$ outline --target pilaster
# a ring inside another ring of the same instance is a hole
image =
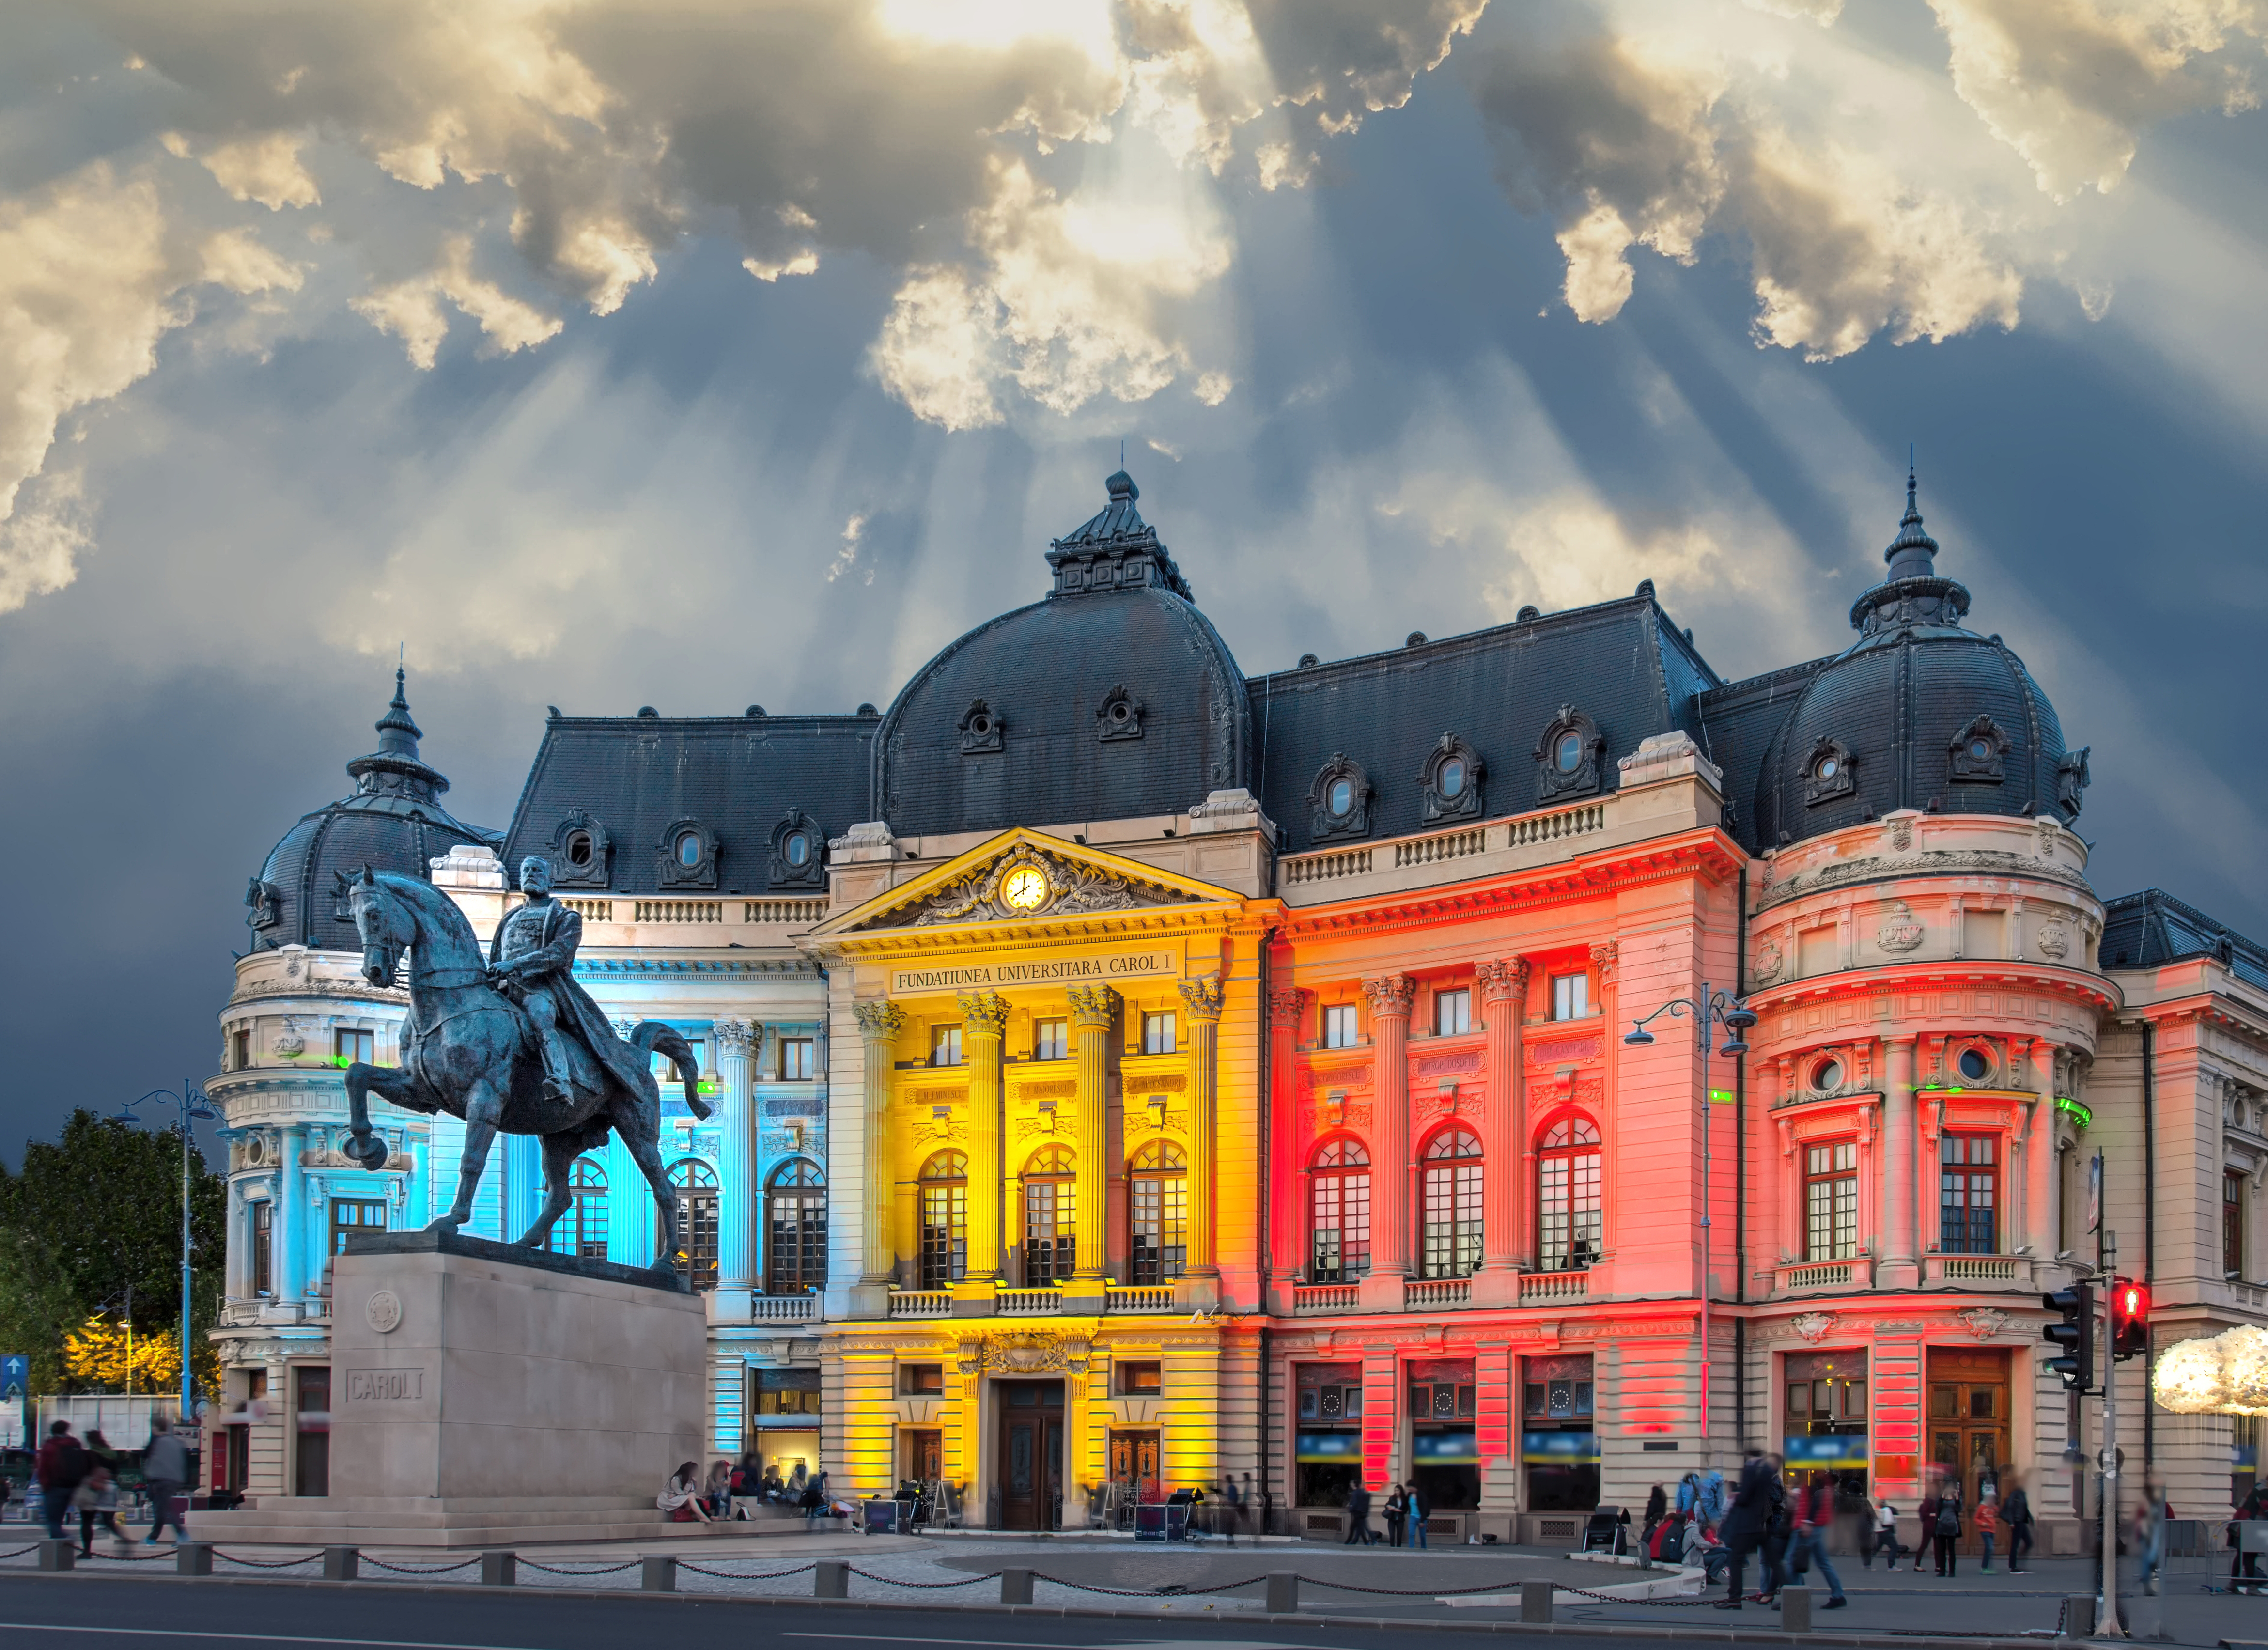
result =
[[[1884,1251],[1876,1286],[1887,1289],[1918,1287],[1919,1274],[1916,1211],[1916,1170],[1918,1134],[1914,1089],[1916,1040],[1911,1035],[1888,1038],[1886,1047],[1884,1157],[1885,1168],[1885,1219]]]
[[[1188,1010],[1192,1029],[1190,1082],[1190,1152],[1186,1274],[1195,1285],[1190,1305],[1210,1307],[1218,1300],[1216,1168],[1218,1160],[1218,1042],[1226,987],[1219,976],[1180,981],[1177,989]]]
[[[861,1243],[858,1279],[851,1309],[858,1315],[883,1315],[887,1310],[887,1292],[891,1277],[889,1229],[892,1187],[895,1176],[888,1119],[895,1041],[906,1020],[904,1010],[886,999],[853,1004],[862,1038],[862,1135],[859,1223]]]
[[[754,1142],[754,1108],[750,1078],[752,1042],[762,1035],[762,1027],[729,1019],[713,1021],[719,1091],[718,1117],[720,1203],[718,1285],[710,1308],[715,1322],[748,1322],[751,1297],[760,1277],[757,1228],[761,1219],[762,1189],[756,1182]]]
[[[1002,1153],[1003,1061],[1005,1028],[1010,1005],[998,993],[962,993],[958,999],[964,1024],[964,1059],[968,1073],[969,1146],[968,1234],[968,1250],[966,1278],[955,1290],[956,1296],[989,1312],[1004,1268],[1003,1225],[1004,1176]]]
[[[1107,1276],[1108,1172],[1112,1151],[1108,1131],[1108,1086],[1109,1041],[1121,1004],[1119,994],[1108,986],[1074,988],[1066,992],[1075,1043],[1077,1155],[1075,1161],[1075,1281],[1079,1297],[1100,1297],[1099,1285]]]
[[[1408,1032],[1416,982],[1409,976],[1397,974],[1367,978],[1362,983],[1367,1002],[1373,1052],[1374,1131],[1378,1145],[1373,1168],[1373,1273],[1361,1284],[1364,1306],[1372,1309],[1403,1310],[1403,1282],[1410,1273],[1412,1244],[1410,1197],[1412,1173],[1409,1128]]]
[[[1529,970],[1523,958],[1476,963],[1476,978],[1481,998],[1487,1076],[1484,1144],[1484,1271],[1516,1278],[1525,1258],[1530,1219],[1526,1207],[1528,1193],[1522,1165],[1528,1131],[1521,1028]],[[1516,1304],[1517,1285],[1504,1292],[1501,1277],[1475,1285],[1491,1288],[1491,1303]]]

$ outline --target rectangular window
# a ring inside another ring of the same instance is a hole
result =
[[[340,1028],[334,1031],[334,1063],[342,1068],[355,1063],[368,1064],[374,1063],[374,1031],[366,1029]]]
[[[900,1366],[900,1393],[909,1396],[941,1395],[944,1390],[943,1370],[941,1364],[919,1364]]]
[[[384,1231],[387,1227],[387,1209],[384,1201],[334,1197],[331,1201],[331,1240],[329,1252],[334,1256],[344,1254],[346,1235],[356,1231]]]
[[[1329,1049],[1351,1048],[1359,1045],[1359,1005],[1351,1003],[1326,1005],[1322,1012],[1323,1046]]]
[[[1444,1036],[1464,1034],[1470,1029],[1470,992],[1469,989],[1438,991],[1435,995],[1435,1035]]]
[[[962,1027],[958,1025],[942,1025],[932,1028],[932,1049],[931,1065],[938,1067],[958,1066],[962,1064]]]
[[[1858,1186],[1855,1142],[1845,1142],[1806,1147],[1806,1261],[1832,1261],[1852,1258],[1857,1253]]]
[[[814,1040],[807,1037],[783,1037],[779,1043],[779,1081],[811,1081],[814,1074]]]
[[[261,1299],[274,1295],[273,1203],[264,1200],[253,1204],[251,1212],[252,1240],[252,1284],[254,1295]]]
[[[1171,1054],[1176,1051],[1176,1017],[1172,1012],[1161,1013],[1145,1013],[1143,1017],[1143,1052],[1146,1055]]]
[[[800,1415],[817,1416],[821,1414],[821,1371],[816,1368],[760,1368],[755,1371],[755,1412],[759,1415]]]
[[[1034,1059],[1038,1060],[1060,1060],[1069,1057],[1068,1022],[1064,1019],[1035,1020],[1035,1025]]]
[[[1157,1361],[1117,1363],[1115,1366],[1119,1378],[1117,1391],[1122,1395],[1154,1396],[1162,1392],[1161,1364]]]
[[[1415,1382],[1409,1387],[1409,1418],[1415,1421],[1473,1418],[1476,1415],[1476,1388],[1472,1381],[1442,1381]]]
[[[1941,1138],[1940,1158],[1941,1253],[1997,1254],[1997,1136],[1947,1135]]]
[[[1557,1021],[1587,1018],[1590,1014],[1587,974],[1554,976],[1551,980],[1553,1009],[1551,1017]]]
[[[2223,1185],[2222,1226],[2222,1265],[2226,1279],[2240,1279],[2243,1274],[2245,1256],[2245,1207],[2248,1187],[2246,1175],[2237,1171],[2225,1171]]]
[[[1312,1181],[1312,1249],[1310,1282],[1343,1284],[1367,1274],[1371,1263],[1370,1175],[1366,1170],[1321,1172]]]
[[[248,1028],[236,1029],[232,1035],[232,1050],[231,1069],[239,1071],[249,1069],[252,1064],[252,1034]]]

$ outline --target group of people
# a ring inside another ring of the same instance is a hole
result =
[[[810,1474],[801,1462],[784,1479],[776,1462],[764,1468],[753,1450],[744,1454],[737,1466],[718,1457],[703,1477],[696,1461],[682,1462],[657,1497],[655,1506],[674,1521],[733,1521],[751,1519],[754,1508],[766,1505],[803,1512],[807,1528],[832,1511],[827,1473]]]
[[[130,1543],[132,1536],[119,1523],[122,1456],[98,1429],[90,1429],[84,1442],[76,1436],[70,1421],[55,1419],[33,1462],[33,1489],[49,1538],[65,1539],[65,1521],[73,1510],[78,1514],[81,1555],[91,1556],[96,1528],[106,1528],[121,1545]],[[180,1519],[180,1500],[191,1477],[188,1447],[173,1433],[171,1418],[161,1414],[154,1418],[152,1435],[144,1449],[141,1470],[151,1507],[151,1527],[143,1544],[154,1546],[169,1524],[178,1537],[186,1537]]]
[[[1414,1482],[1392,1484],[1381,1510],[1388,1528],[1384,1543],[1391,1547],[1428,1548],[1427,1522],[1432,1508],[1422,1488]],[[1358,1483],[1350,1492],[1347,1502],[1348,1527],[1344,1544],[1377,1545],[1378,1535],[1369,1525],[1373,1497],[1366,1485]]]

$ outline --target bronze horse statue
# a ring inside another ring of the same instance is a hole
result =
[[[556,1221],[571,1206],[571,1168],[575,1159],[618,1131],[656,1197],[663,1239],[654,1271],[672,1270],[680,1244],[677,1195],[668,1182],[659,1149],[660,1095],[644,1056],[658,1050],[674,1065],[696,1116],[711,1109],[698,1097],[698,1062],[688,1041],[663,1021],[643,1020],[625,1041],[639,1059],[600,1061],[579,1039],[566,1038],[566,1094],[547,1095],[544,1064],[526,1013],[497,989],[469,921],[448,895],[423,879],[365,868],[349,882],[350,906],[364,946],[364,976],[373,985],[392,987],[405,948],[409,955],[409,1007],[400,1066],[383,1067],[356,1062],[344,1072],[351,1122],[344,1154],[365,1169],[383,1167],[388,1146],[371,1129],[367,1098],[373,1092],[408,1111],[461,1116],[468,1125],[453,1205],[427,1229],[453,1232],[465,1223],[497,1132],[541,1137],[546,1197],[536,1219],[517,1242],[542,1249]],[[634,1091],[619,1074],[627,1068],[639,1079]]]

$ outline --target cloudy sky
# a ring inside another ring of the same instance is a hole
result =
[[[2268,939],[2257,664],[2267,593],[2266,0],[0,0],[0,828],[11,866],[0,1145],[213,1065],[246,877],[298,814],[342,792],[405,650],[414,706],[462,817],[504,825],[551,703],[575,712],[844,710],[888,699],[911,668],[964,628],[1044,588],[1043,543],[1093,512],[1123,438],[1144,503],[1248,671],[1620,594],[1647,576],[1727,678],[1834,650],[1894,528],[1910,442],[1941,561],[2043,681],[2095,776],[2083,821],[2103,894],[2155,883]]]

